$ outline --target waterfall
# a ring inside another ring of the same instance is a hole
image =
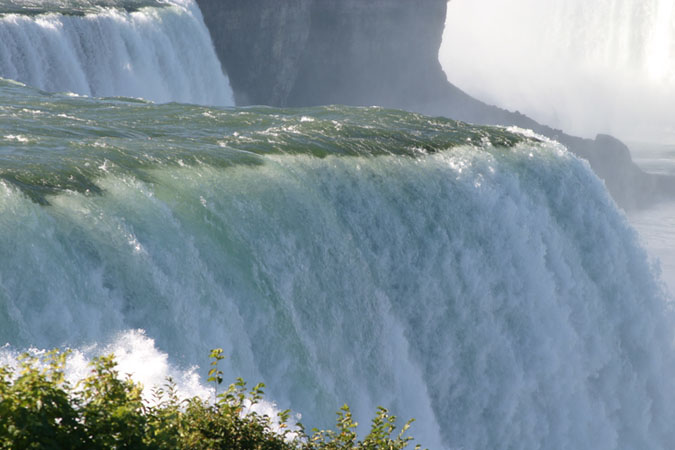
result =
[[[181,102],[217,105],[233,105],[233,97],[227,78],[223,73],[198,7],[191,0],[159,6],[147,6],[128,10],[116,7],[87,8],[80,14],[77,10],[67,13],[43,12],[39,14],[7,13],[0,15],[0,76],[19,81],[50,92],[66,92],[99,97],[125,96],[142,98],[158,102]]]
[[[300,413],[306,426],[330,427],[338,408],[346,402],[365,426],[378,404],[389,408],[402,419],[417,418],[412,431],[422,445],[435,449],[562,448],[587,449],[662,449],[675,442],[673,323],[664,295],[636,235],[587,164],[556,143],[518,130],[471,126],[454,121],[377,108],[324,107],[304,109],[245,108],[229,109],[47,94],[17,83],[0,80],[0,344],[0,362],[27,348],[74,347],[87,358],[90,345],[119,352],[126,370],[157,378],[170,373],[190,392],[200,392],[186,367],[204,363],[210,348],[222,347],[227,357],[222,366],[227,381],[241,376],[253,383],[265,381],[269,400]]]

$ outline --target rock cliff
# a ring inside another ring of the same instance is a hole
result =
[[[451,117],[471,123],[513,125],[529,128],[562,142],[571,150],[589,161],[620,205],[630,208],[653,202],[662,197],[675,195],[675,179],[644,174],[632,161],[625,145],[609,136],[599,136],[594,140],[578,138],[540,124],[521,114],[507,111],[476,100],[448,82],[438,60],[438,53],[443,33],[447,7],[445,0],[197,0],[211,34],[223,67],[228,74],[238,105],[261,104],[276,106],[305,106],[326,104],[377,105]]]

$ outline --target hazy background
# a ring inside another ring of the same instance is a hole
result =
[[[599,132],[612,134],[628,142],[675,144],[675,9],[673,0],[454,0],[449,2],[445,31],[439,58],[450,81],[480,99],[511,110],[518,110],[541,122],[577,135],[593,137]]]

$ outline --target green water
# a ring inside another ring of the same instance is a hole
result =
[[[265,154],[305,154],[320,157],[331,155],[357,156],[394,155],[416,156],[433,153],[461,145],[509,147],[527,138],[502,129],[470,125],[445,118],[432,118],[400,111],[377,108],[358,108],[339,106],[287,110],[263,107],[230,109],[174,104],[157,105],[139,100],[119,98],[101,99],[45,93],[7,81],[0,81],[0,177],[20,189],[37,202],[47,203],[46,196],[64,190],[92,193],[101,193],[95,179],[108,171],[132,173],[142,179],[148,178],[147,169],[159,166],[207,165],[221,167],[237,164],[260,164]]]

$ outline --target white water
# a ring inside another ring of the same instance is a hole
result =
[[[225,347],[227,376],[267,382],[271,399],[325,427],[345,401],[365,423],[379,403],[417,421],[412,432],[428,448],[491,448],[660,449],[674,442],[675,405],[672,321],[636,235],[587,166],[553,143],[490,153],[473,146],[421,157],[349,157],[269,156],[261,166],[157,168],[150,183],[112,174],[99,182],[106,195],[92,196],[69,192],[50,198],[51,206],[38,206],[2,183],[0,209],[0,337],[19,347],[106,342],[122,330],[141,328],[175,359],[192,362],[215,346]]]
[[[129,376],[143,387],[143,398],[146,403],[152,405],[156,404],[155,388],[165,388],[170,380],[174,387],[174,392],[180,400],[198,397],[210,402],[215,400],[214,384],[204,385],[204,373],[198,373],[199,366],[181,367],[171,363],[167,354],[158,350],[153,339],[147,337],[142,330],[128,330],[117,335],[107,344],[97,343],[72,350],[67,359],[65,376],[71,386],[76,386],[77,382],[91,375],[91,364],[94,357],[111,354],[115,354],[116,367],[119,377],[124,378]],[[253,405],[247,400],[242,415],[251,411],[270,417],[273,430],[281,432],[277,415],[280,410],[275,404],[264,399]],[[16,369],[19,365],[19,352],[8,346],[0,349],[0,366],[8,366]],[[44,349],[22,349],[38,357],[45,353]],[[301,414],[295,414],[291,420],[300,421]],[[217,393],[222,392],[227,386],[219,386]]]
[[[96,343],[75,349],[68,359],[66,376],[73,386],[78,381],[90,375],[90,363],[95,356],[114,354],[118,364],[116,369],[122,377],[132,373],[134,381],[142,384],[145,388],[143,392],[145,401],[152,401],[152,387],[164,387],[169,377],[176,383],[177,395],[181,398],[188,398],[198,396],[206,399],[213,398],[213,388],[205,386],[202,382],[204,374],[197,374],[197,367],[178,367],[170,363],[167,354],[161,352],[157,349],[153,340],[149,338],[140,330],[130,330],[115,336],[108,344]],[[0,365],[7,365],[13,367],[18,367],[18,352],[7,346],[0,351]],[[40,355],[44,350],[29,349],[36,355]]]
[[[560,128],[569,133],[591,137],[598,133],[609,133],[623,139],[675,143],[675,2],[671,0],[454,0],[449,2],[445,31],[439,57],[449,80],[479,99],[512,110],[518,110],[545,124]]]
[[[120,9],[109,8],[83,16],[62,15],[53,13],[35,16],[14,14],[0,15],[0,77],[17,80],[47,91],[69,92],[100,97],[121,96],[142,98],[158,102],[172,101],[216,105],[233,105],[233,97],[227,78],[223,73],[199,9],[191,0],[156,8],[146,8],[130,13]]]

